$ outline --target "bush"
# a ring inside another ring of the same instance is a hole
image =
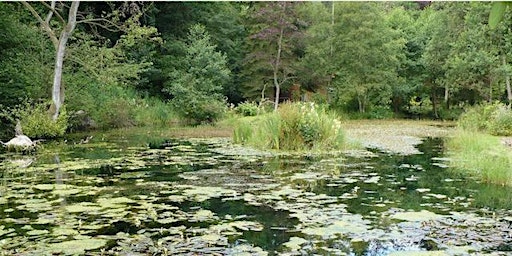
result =
[[[501,136],[511,136],[512,134],[512,112],[510,108],[506,106],[500,105],[493,113],[492,118],[490,123],[489,124],[489,132],[494,135]]]
[[[136,125],[135,117],[134,104],[133,100],[119,98],[117,99],[112,99],[105,104],[105,108],[100,113],[100,120],[104,120],[102,121],[103,126],[116,128],[131,127]]]
[[[508,136],[512,135],[512,110],[507,106],[501,103],[493,103],[495,104],[480,105],[469,108],[459,119],[458,126],[464,130],[474,132],[479,131],[489,133],[493,135],[504,136]]]
[[[369,111],[365,114],[366,118],[373,119],[389,119],[394,117],[394,114],[392,110],[387,106],[372,106]]]
[[[244,103],[240,103],[235,109],[235,112],[243,116],[255,116],[259,114],[259,109],[258,105],[254,102],[242,102]]]
[[[212,123],[218,120],[223,116],[227,109],[227,104],[223,101],[219,100],[215,97],[187,95],[191,97],[185,97],[185,95],[181,98],[176,98],[171,101],[177,112],[187,123],[194,125],[209,123]]]
[[[486,105],[478,105],[468,108],[465,113],[461,115],[458,121],[458,126],[463,129],[469,131],[488,131],[489,123],[495,110],[499,107],[499,104],[488,104]]]
[[[68,115],[65,106],[62,106],[60,110],[60,114],[57,120],[53,122],[51,115],[48,110],[50,105],[49,103],[31,103],[27,102],[20,105],[16,108],[9,110],[8,113],[4,113],[4,115],[8,115],[10,120],[15,123],[15,119],[19,119],[24,134],[29,137],[34,138],[52,138],[59,137],[64,135],[68,126]]]
[[[168,125],[173,121],[177,119],[176,114],[174,110],[171,105],[164,102],[158,99],[152,98],[143,98],[137,105],[135,112],[135,120],[137,126],[164,126]]]
[[[281,105],[278,111],[273,113],[267,114],[257,119],[253,119],[251,123],[241,122],[235,127],[234,138],[235,143],[244,143],[261,148],[265,148],[283,150],[294,150],[317,149],[340,148],[343,143],[344,136],[340,126],[341,125],[334,114],[328,113],[322,108],[320,108],[313,103],[287,103]]]

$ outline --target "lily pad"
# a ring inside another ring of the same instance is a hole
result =
[[[406,221],[417,222],[434,220],[443,218],[444,216],[443,215],[439,215],[429,211],[425,210],[422,210],[418,212],[399,212],[392,215],[391,218],[394,219]]]
[[[88,238],[86,239],[67,241],[51,244],[49,245],[48,250],[53,253],[74,254],[84,254],[85,251],[97,249],[103,247],[107,244],[107,240],[94,238]]]
[[[390,256],[442,256],[449,255],[442,251],[400,251],[398,252],[393,252],[388,255]]]
[[[298,251],[301,247],[301,245],[307,242],[307,240],[299,237],[291,237],[289,241],[283,244],[283,245],[287,247],[291,250],[294,251]]]
[[[88,202],[82,202],[84,203],[80,203],[66,206],[65,208],[67,212],[72,213],[78,213],[97,214],[101,209],[101,207],[96,204]]]
[[[47,234],[50,232],[47,230],[31,230],[26,233],[26,234],[30,236],[35,236]]]

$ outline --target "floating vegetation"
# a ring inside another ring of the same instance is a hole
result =
[[[233,146],[227,139],[191,139],[187,140],[162,140],[161,147],[131,146],[116,148],[113,142],[61,147],[58,156],[44,151],[29,157],[30,164],[20,163],[27,159],[12,155],[1,155],[0,217],[0,249],[4,255],[166,255],[311,255],[453,255],[482,254],[494,251],[509,252],[512,234],[510,228],[511,202],[504,199],[493,201],[495,191],[507,196],[511,191],[503,187],[495,188],[456,175],[435,163],[446,162],[440,151],[433,151],[441,140],[426,140],[419,149],[423,154],[405,156],[365,151],[321,155],[301,154],[269,154],[255,150],[244,154],[242,146]],[[97,148],[101,154],[90,154]]]

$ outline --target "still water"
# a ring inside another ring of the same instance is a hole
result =
[[[1,255],[315,255],[512,255],[512,206],[511,189],[483,184],[451,172],[447,167],[449,160],[444,157],[442,139],[427,139],[418,147],[422,154],[403,156],[371,150],[363,150],[324,154],[273,154],[231,145],[228,139],[178,139],[160,140],[149,143],[119,137],[111,139],[94,139],[86,145],[70,140],[49,144],[35,154],[25,155],[6,153],[0,155],[0,237]]]

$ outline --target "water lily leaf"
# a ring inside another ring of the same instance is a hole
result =
[[[126,207],[126,204],[132,203],[136,202],[134,200],[124,197],[117,197],[115,198],[101,198],[97,200],[98,203],[101,207],[106,208],[119,208]]]
[[[66,241],[58,243],[50,244],[48,250],[53,253],[74,254],[84,254],[88,250],[92,250],[97,249],[103,247],[107,244],[107,240],[94,238],[87,238],[89,239],[74,240],[70,241]]]
[[[305,234],[320,236],[324,238],[332,238],[336,235],[351,233],[362,233],[366,231],[367,227],[363,223],[351,222],[341,221],[337,221],[330,225],[325,227],[311,228],[307,228],[301,231]]]
[[[36,236],[46,234],[50,233],[49,232],[48,230],[30,230],[32,231],[28,231],[26,234],[30,236]]]
[[[190,221],[195,221],[200,222],[214,219],[214,218],[218,219],[218,217],[215,217],[213,212],[209,210],[206,210],[202,209],[198,211],[191,217]]]
[[[177,202],[180,203],[184,201],[185,201],[186,197],[181,195],[171,195],[167,197],[169,198],[168,199],[173,202]]]
[[[420,193],[430,192],[430,189],[428,188],[419,188],[415,190]]]
[[[393,252],[388,255],[390,256],[442,256],[449,255],[442,251],[400,251],[398,252]]]
[[[371,183],[376,184],[379,182],[380,178],[380,176],[375,176],[373,177],[372,177],[364,181],[364,183],[369,183],[367,184]]]
[[[291,237],[289,241],[283,244],[283,245],[287,247],[291,250],[294,251],[298,251],[301,247],[301,245],[307,242],[307,240],[299,237]]]
[[[78,233],[78,231],[74,229],[70,228],[65,228],[57,227],[52,230],[52,235],[57,236],[68,236],[77,235]]]
[[[444,217],[443,215],[439,215],[429,211],[425,210],[422,210],[418,212],[399,212],[392,215],[391,218],[394,219],[406,221],[417,222],[434,220],[439,219]]]
[[[72,213],[81,213],[94,214],[98,214],[101,209],[101,207],[96,204],[88,202],[83,202],[81,203],[75,204],[66,206],[65,209],[67,212]]]
[[[1,227],[0,225],[0,236],[11,233],[15,231],[15,229],[11,228],[6,230],[3,228],[6,228],[2,225]]]
[[[201,236],[200,238],[206,242],[206,243],[211,244],[215,244],[220,241],[225,240],[227,240],[227,238],[222,236],[218,234],[213,233],[211,234],[206,234]]]
[[[220,187],[192,187],[194,188],[184,190],[183,193],[186,196],[194,198],[196,201],[201,202],[206,200],[210,198],[225,196],[233,196],[237,195],[237,192],[233,190],[229,189],[225,189]]]
[[[446,195],[438,194],[434,194],[430,193],[426,195],[431,196],[437,199],[444,199],[448,197]]]
[[[244,231],[249,231],[247,230],[256,231],[262,231],[264,227],[263,226],[263,225],[257,222],[249,221],[236,221],[229,224],[229,225],[237,228]]]

